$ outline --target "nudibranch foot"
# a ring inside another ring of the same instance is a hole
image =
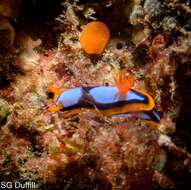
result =
[[[63,109],[63,106],[61,105],[57,105],[59,106],[51,106],[47,109],[50,111],[55,111],[55,112],[59,111]]]
[[[115,83],[119,91],[120,95],[125,96],[134,84],[134,79],[132,75],[126,76],[126,71],[123,69],[122,68],[119,72],[119,74],[118,79],[114,77]]]
[[[147,125],[148,124],[149,126],[156,127],[159,125],[160,120],[160,116],[159,114],[156,110],[156,108],[151,109],[153,110],[147,111],[135,112],[131,112],[120,114],[113,115],[113,117],[130,117],[132,116],[136,118],[142,120],[140,121]]]

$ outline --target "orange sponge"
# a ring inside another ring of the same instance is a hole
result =
[[[110,36],[110,32],[108,28],[103,22],[97,21],[92,21],[86,25],[81,33],[80,38],[80,42],[81,46],[84,50],[86,53],[91,54],[101,54],[103,51],[108,42]]]

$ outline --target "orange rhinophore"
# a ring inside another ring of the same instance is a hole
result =
[[[81,33],[80,38],[80,42],[81,46],[84,50],[86,53],[91,54],[101,54],[103,51],[109,40],[110,36],[110,32],[107,26],[103,22],[97,21],[92,21],[86,25]]]
[[[49,91],[53,93],[53,97],[52,102],[56,103],[57,98],[63,91],[63,89],[59,89],[52,85],[50,86],[49,87]],[[59,111],[64,108],[63,107],[62,105],[55,105],[48,108],[49,111],[56,111],[54,112]]]
[[[114,78],[115,82],[116,85],[119,91],[122,96],[125,96],[134,84],[134,79],[132,75],[129,75],[127,78],[125,70],[123,69],[119,71],[119,76],[118,80],[117,78]]]

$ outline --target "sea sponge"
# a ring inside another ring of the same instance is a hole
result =
[[[0,16],[2,16],[9,19],[13,19],[17,18],[17,17],[19,13],[20,8],[23,0],[1,0],[0,3]]]
[[[97,21],[92,21],[86,25],[81,33],[80,38],[80,42],[81,46],[84,50],[86,53],[91,54],[100,54],[102,53],[104,49],[107,44],[110,37],[110,32],[108,28],[103,22]]]
[[[34,40],[27,34],[23,32],[19,32],[16,37],[15,44],[18,48],[20,53],[18,57],[17,58],[17,64],[20,69],[25,72],[33,70],[35,66],[35,62],[36,64],[38,62],[40,58],[38,54],[34,49],[41,45],[41,39]]]

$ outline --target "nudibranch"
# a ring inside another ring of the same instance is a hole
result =
[[[153,99],[150,95],[145,92],[139,90],[131,89],[134,82],[133,77],[131,76],[126,77],[126,73],[122,69],[119,73],[119,78],[115,80],[116,86],[102,86],[82,87],[78,87],[61,91],[52,86],[50,87],[50,91],[54,93],[54,97],[53,100],[56,105],[49,108],[49,110],[63,112],[63,115],[67,117],[74,114],[79,113],[82,108],[91,109],[105,116],[127,116],[133,114],[137,114],[140,119],[153,122],[160,122],[160,117],[155,108],[155,104]]]
[[[107,26],[107,25],[100,21],[92,21],[85,26],[80,35],[80,44],[82,48],[86,53],[91,54],[101,54],[103,51],[109,40],[110,36],[110,32]]]

